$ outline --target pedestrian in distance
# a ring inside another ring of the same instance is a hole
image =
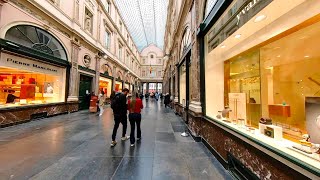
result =
[[[121,140],[124,141],[129,139],[129,136],[126,136],[127,124],[127,98],[126,98],[129,92],[130,91],[126,88],[125,88],[122,90],[122,94],[121,92],[116,94],[111,103],[111,108],[113,109],[114,119],[115,124],[114,125],[112,136],[112,140],[111,147],[113,147],[117,144],[116,139],[117,130],[118,130],[120,123],[122,124],[123,128]]]
[[[167,93],[164,98],[165,109],[166,107],[167,109],[167,105],[168,107],[170,103],[170,97],[169,93]]]
[[[99,109],[100,111],[99,116],[102,116],[104,111],[105,100],[106,100],[104,91],[101,91],[99,95]]]
[[[129,98],[128,105],[129,115],[129,119],[131,127],[130,140],[131,146],[132,148],[135,144],[135,125],[137,128],[137,139],[138,141],[141,140],[141,109],[143,109],[143,105],[142,101],[139,97],[138,93],[134,94],[130,100]]]

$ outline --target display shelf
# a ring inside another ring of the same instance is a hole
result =
[[[266,136],[260,133],[258,129],[254,128],[254,131],[249,131],[244,127],[240,127],[232,123],[227,122],[222,119],[219,120],[214,118],[206,117],[208,118],[224,127],[245,137],[263,147],[280,156],[301,167],[310,171],[320,177],[320,155],[315,153],[310,155],[302,152],[297,152],[300,150],[293,150],[292,146],[300,144],[284,139],[280,140],[276,140],[272,138]]]

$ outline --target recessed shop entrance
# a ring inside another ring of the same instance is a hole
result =
[[[91,97],[90,93],[92,92],[92,82],[93,78],[92,77],[81,74],[80,77],[79,94],[79,110],[89,109],[90,101],[90,97]]]

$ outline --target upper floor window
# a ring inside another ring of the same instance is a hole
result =
[[[142,76],[145,77],[146,75],[146,71],[143,70],[142,72]]]
[[[126,64],[129,64],[129,58],[130,60],[129,54],[127,51],[126,58]]]
[[[84,24],[84,28],[87,32],[92,33],[93,21],[93,15],[86,7],[85,10],[85,17]]]
[[[142,59],[142,64],[145,64],[146,62],[146,60],[144,59]]]
[[[161,71],[158,71],[158,77],[161,77],[162,75]]]
[[[119,21],[119,28],[121,34],[122,32],[122,23],[123,22]]]
[[[150,58],[153,59],[154,57],[154,55],[150,55]]]
[[[111,33],[107,31],[105,33],[105,45],[108,50],[110,49],[111,35]]]
[[[159,64],[162,64],[162,60],[160,59],[159,58],[157,63]]]
[[[5,39],[26,47],[34,49],[50,55],[60,59],[67,60],[67,55],[65,49],[59,41],[59,40],[52,35],[48,32],[40,28],[28,25],[18,25],[13,27],[12,27],[6,32]]]
[[[118,55],[120,60],[122,60],[122,44],[119,43]]]
[[[110,15],[111,11],[111,3],[108,1],[110,0],[106,0],[105,4],[104,5],[106,10]]]
[[[208,0],[206,1],[205,14],[205,18],[206,18],[214,6],[216,4],[217,0]]]
[[[129,34],[127,34],[127,43],[129,43]]]

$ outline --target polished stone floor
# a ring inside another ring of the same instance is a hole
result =
[[[172,110],[164,108],[161,103],[149,102],[146,106],[142,113],[143,118],[142,123],[142,140],[132,148],[129,141],[123,142],[120,141],[120,134],[122,130],[121,124],[117,136],[118,143],[115,148],[110,148],[111,137],[111,133],[113,125],[112,112],[108,108],[101,119],[95,114],[91,114],[85,111],[43,119],[11,127],[0,129],[0,179],[24,179],[55,180],[82,179],[86,180],[107,179],[168,180],[173,179],[181,180],[188,179],[192,180],[195,179],[203,180],[208,179],[231,179],[229,174],[209,152],[203,144],[196,142],[190,137],[185,138],[180,136],[180,132],[184,130],[184,125],[180,118],[173,113]],[[127,134],[131,131],[128,129]]]

